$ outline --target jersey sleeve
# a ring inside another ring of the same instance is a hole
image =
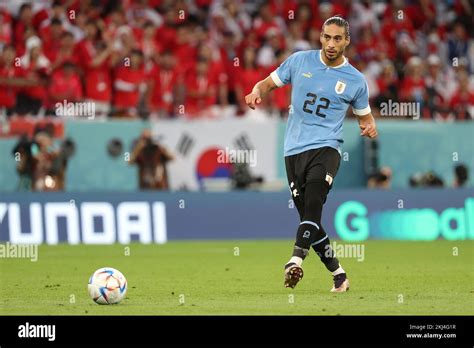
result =
[[[274,83],[279,87],[291,83],[292,79],[293,72],[296,60],[299,52],[298,52],[289,56],[277,69],[273,71],[270,75]]]
[[[372,111],[371,110],[369,103],[369,92],[367,83],[365,79],[366,78],[363,78],[361,86],[358,90],[358,91],[351,103],[353,109],[353,113],[358,116],[363,116],[368,114]]]

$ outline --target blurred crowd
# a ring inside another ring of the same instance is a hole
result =
[[[422,118],[444,120],[465,120],[474,118],[474,57],[473,2],[468,0],[434,1],[419,0],[363,1],[271,0],[267,1],[221,0],[87,0],[39,1],[0,0],[0,107],[5,115],[54,115],[57,102],[94,102],[96,117],[186,118],[245,116],[248,112],[243,99],[257,81],[265,77],[294,51],[320,48],[319,38],[322,24],[328,17],[338,14],[348,19],[351,26],[351,44],[346,52],[349,62],[365,74],[369,85],[372,108],[377,116],[379,107],[390,100],[419,102]],[[274,90],[262,107],[266,115],[287,118],[290,99],[290,86]]]
[[[431,170],[424,173],[419,172],[414,174],[409,178],[408,183],[411,188],[423,188],[444,187],[461,188],[466,187],[469,180],[469,169],[465,164],[461,163],[454,166],[453,171],[453,180],[451,183],[447,182],[435,172]],[[387,166],[383,166],[368,177],[367,184],[367,188],[372,189],[391,189],[393,174],[392,169]]]

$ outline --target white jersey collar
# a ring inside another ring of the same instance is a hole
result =
[[[345,56],[343,57],[344,59],[343,63],[339,64],[341,65],[333,66],[328,66],[322,59],[322,55],[321,57],[322,51],[323,50],[319,50],[319,58],[322,64],[327,67],[330,68],[339,68],[343,66],[347,63],[348,63],[348,61],[346,57]]]

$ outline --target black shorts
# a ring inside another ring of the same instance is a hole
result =
[[[299,196],[303,196],[306,185],[311,182],[322,181],[328,183],[328,190],[332,187],[333,180],[338,172],[341,157],[338,151],[331,147],[324,147],[316,149],[310,150],[298,154],[285,157],[285,163],[288,181],[293,197]]]

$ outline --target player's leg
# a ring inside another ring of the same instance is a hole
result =
[[[298,227],[292,256],[285,268],[291,267],[294,265],[301,266],[313,243],[317,242],[325,236],[321,232],[319,226],[322,207],[322,203],[317,201],[321,194],[316,198],[314,192],[307,192],[308,182],[319,180],[324,182],[325,174],[325,170],[321,163],[325,149],[316,149],[304,152],[295,156],[290,156],[286,162],[288,177],[290,184],[290,188],[294,183],[296,187],[292,192],[293,199],[300,215],[300,223]]]
[[[306,251],[295,245],[294,247],[293,254],[289,261],[285,264],[284,271],[284,286],[294,288],[298,282],[303,278],[303,270],[301,266],[303,260],[308,253],[309,247]],[[304,214],[304,206],[303,193],[296,175],[295,164],[297,156],[285,157],[285,163],[289,187],[290,189],[293,201],[298,211],[301,220]]]
[[[327,269],[331,272],[334,278],[334,285],[331,291],[336,292],[341,292],[349,290],[349,282],[346,274],[335,254],[330,244],[329,238],[321,223],[322,208],[326,200],[327,194],[329,191],[329,186],[327,182],[319,180],[320,181],[313,181],[307,184],[305,190],[305,212],[305,219],[316,222],[318,227],[315,231],[315,238],[312,238],[311,246]]]
[[[304,202],[302,199],[303,192],[299,181],[296,175],[295,163],[297,155],[285,157],[285,165],[287,176],[288,183],[292,198],[301,220],[304,214]]]
[[[341,266],[330,244],[329,238],[323,227],[321,222],[323,207],[332,186],[332,182],[338,171],[340,160],[340,156],[336,149],[329,148],[322,148],[318,155],[318,159],[313,161],[316,164],[309,168],[307,174],[307,181],[305,187],[305,213],[304,220],[314,222],[317,227],[314,231],[315,235],[311,240],[311,246],[320,258],[325,267],[331,272],[334,278],[334,288],[330,291],[340,292],[348,290],[349,284],[345,271]]]

